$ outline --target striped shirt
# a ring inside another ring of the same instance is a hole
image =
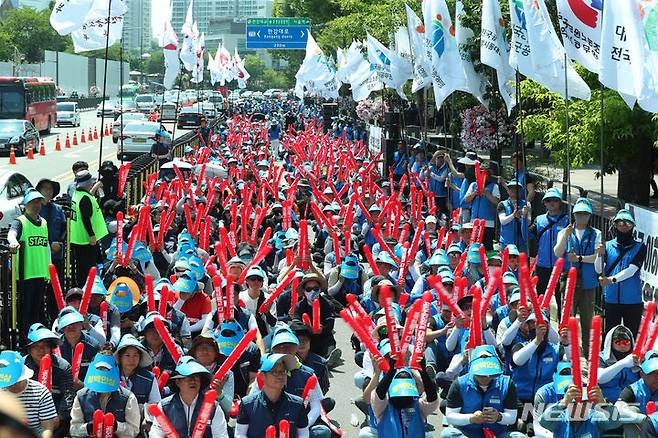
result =
[[[38,382],[33,380],[27,380],[27,385],[21,393],[14,394],[22,403],[26,416],[29,427],[34,431],[37,436],[41,436],[42,432],[41,423],[45,421],[51,420],[58,416],[51,394],[45,386]]]

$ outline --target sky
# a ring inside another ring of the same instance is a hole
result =
[[[152,29],[153,37],[157,39],[161,36],[164,21],[170,16],[170,10],[171,8],[169,0],[151,0],[152,24]],[[178,33],[180,29],[174,29]]]

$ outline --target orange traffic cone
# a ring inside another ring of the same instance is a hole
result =
[[[109,125],[109,129],[108,129],[109,131],[110,136],[113,132],[113,128],[112,125]]]
[[[81,132],[80,143],[82,144],[86,143],[86,139],[84,129],[82,129]]]
[[[77,146],[78,145],[77,132],[78,131],[74,131],[73,136],[73,146]]]
[[[94,140],[98,140],[99,138],[98,132],[95,126],[94,128],[94,132],[93,136]]]
[[[44,156],[46,155],[44,140],[42,138],[41,141],[39,152],[39,155]]]
[[[104,134],[102,135],[107,136],[109,135],[108,129],[108,126],[107,124],[105,125]]]
[[[55,149],[57,151],[61,151],[61,146],[60,139],[59,135],[57,135]]]
[[[13,145],[11,145],[10,150],[9,163],[10,165],[14,165],[17,164],[16,161],[15,150]]]
[[[34,152],[32,147],[29,147],[28,150],[27,158],[30,160],[34,160]]]
[[[88,131],[88,133],[87,137],[88,141],[90,141],[94,140],[93,136],[93,132],[91,126]]]
[[[65,148],[71,148],[71,144],[69,135],[67,132],[65,142]]]

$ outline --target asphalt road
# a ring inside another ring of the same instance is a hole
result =
[[[75,161],[83,160],[88,162],[92,171],[96,171],[99,167],[100,139],[79,143],[82,128],[87,134],[89,127],[99,129],[101,125],[101,118],[96,116],[96,110],[81,112],[81,128],[67,127],[53,128],[51,134],[42,136],[45,145],[46,155],[42,156],[35,154],[35,160],[29,160],[25,157],[16,157],[17,165],[10,165],[8,155],[0,156],[0,170],[15,170],[25,175],[34,186],[42,178],[49,178],[60,182],[63,190],[75,178],[71,170],[71,166]],[[112,141],[112,136],[103,138],[103,153],[100,161],[111,160],[118,164],[116,157],[116,146]],[[72,143],[73,131],[77,131],[79,145],[65,149],[65,139],[68,132]],[[62,150],[56,152],[55,148],[58,135],[61,143]],[[176,129],[176,139],[189,131]],[[114,119],[106,117],[103,122],[110,126]],[[173,131],[173,123],[165,123],[168,130]]]

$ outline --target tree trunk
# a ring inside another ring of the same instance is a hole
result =
[[[623,201],[648,207],[650,198],[650,179],[652,175],[652,167],[651,154],[652,142],[650,138],[646,137],[640,137],[638,144],[634,146],[635,155],[632,163],[625,163],[618,168],[618,198]]]

